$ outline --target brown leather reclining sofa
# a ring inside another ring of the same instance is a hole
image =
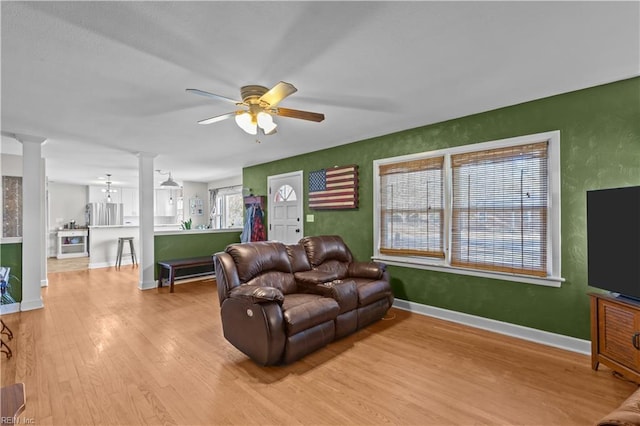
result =
[[[214,258],[224,337],[259,365],[269,365],[290,363],[383,317],[394,301],[385,265],[380,263],[355,261],[349,249],[339,236],[304,237],[298,244],[288,245],[277,242],[256,242],[229,245],[224,251],[214,254]]]

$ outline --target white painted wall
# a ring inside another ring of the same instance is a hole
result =
[[[208,184],[206,183],[184,181],[183,184],[184,219],[186,222],[190,217],[192,220],[192,229],[200,225],[209,225],[209,201]],[[196,197],[203,200],[203,215],[191,215],[190,208],[190,200],[196,198]]]
[[[22,156],[16,155],[5,154],[1,154],[0,163],[0,169],[2,176],[23,176],[23,171]]]
[[[215,189],[227,187],[234,186],[242,185],[242,176],[241,175],[218,180],[209,182],[207,185],[208,189]]]
[[[77,226],[86,226],[86,220],[85,211],[87,202],[87,186],[63,183],[49,182],[48,186],[49,194],[49,224],[50,230],[54,230],[75,219]]]
[[[87,186],[72,184],[52,182],[48,182],[48,217],[47,257],[55,257],[57,254],[57,229],[67,224],[72,220],[75,220],[77,226],[86,226],[85,208],[87,203]]]

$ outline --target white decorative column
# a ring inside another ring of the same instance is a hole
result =
[[[16,139],[22,143],[23,149],[22,206],[23,211],[22,242],[22,292],[21,311],[27,311],[44,307],[41,295],[41,280],[43,275],[42,266],[45,247],[43,247],[43,236],[45,232],[43,221],[44,173],[42,163],[42,143],[46,140],[45,138],[22,135],[15,135]]]
[[[150,289],[156,287],[156,282],[154,278],[155,265],[154,256],[154,184],[153,180],[154,172],[154,160],[155,154],[147,153],[138,153],[139,175],[139,224],[140,238],[139,272],[140,276],[139,287],[142,290]]]
[[[42,288],[48,286],[47,268],[48,248],[48,230],[49,230],[47,214],[47,189],[46,166],[46,159],[42,159],[41,166],[41,194],[40,198],[41,206],[41,218],[42,230],[40,238],[41,238],[41,249],[40,264],[41,278],[40,282]]]

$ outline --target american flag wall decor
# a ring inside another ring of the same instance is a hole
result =
[[[334,167],[310,172],[309,177],[309,208],[319,210],[342,209],[352,209],[358,207],[358,165],[350,165],[348,166]]]

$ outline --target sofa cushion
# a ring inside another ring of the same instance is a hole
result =
[[[311,269],[311,267],[304,248],[302,244],[291,244],[286,246],[286,249],[290,259],[292,272],[307,271]]]
[[[300,242],[304,247],[312,267],[316,267],[329,260],[336,260],[336,261],[348,263],[352,261],[352,254],[340,236],[313,236],[301,239]]]
[[[225,250],[233,259],[237,269],[239,278],[241,282],[245,283],[257,276],[268,271],[274,271],[286,273],[292,273],[289,258],[284,244],[276,242],[253,242],[249,243],[233,244],[228,246]]]
[[[347,277],[348,267],[349,263],[336,260],[327,260],[315,268],[316,270],[331,276],[336,277],[333,279],[343,279]]]
[[[317,295],[297,293],[286,295],[282,306],[283,314],[287,330],[286,334],[290,336],[304,330],[327,321],[335,319],[339,312],[339,305],[335,300]]]

